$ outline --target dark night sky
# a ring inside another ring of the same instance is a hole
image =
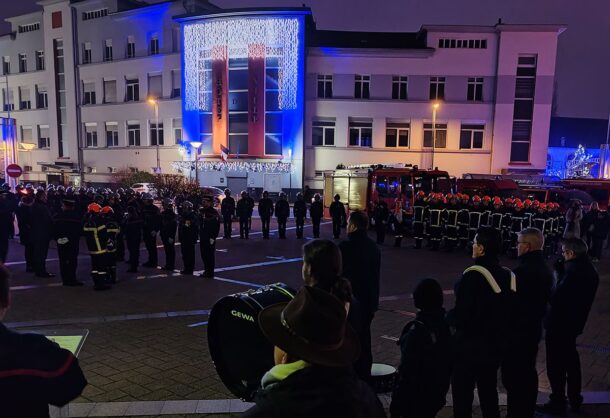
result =
[[[607,41],[610,37],[610,1],[603,0],[503,0],[277,0],[216,0],[215,4],[226,8],[250,6],[301,6],[304,1],[312,8],[318,27],[325,29],[387,31],[415,31],[423,24],[494,24],[500,16],[505,23],[554,23],[567,24],[568,30],[560,36],[557,76],[558,82],[558,114],[562,116],[600,118],[607,118],[610,108],[610,54]],[[0,0],[3,6],[0,10],[0,19],[36,10],[35,0]],[[9,31],[8,25],[0,27],[2,33]]]

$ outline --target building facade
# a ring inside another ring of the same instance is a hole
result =
[[[25,167],[24,181],[110,183],[119,171],[157,171],[183,174],[210,186],[279,190],[322,189],[324,173],[342,164],[407,164],[444,169],[456,177],[466,172],[489,173],[524,170],[544,170],[546,164],[558,35],[565,29],[559,25],[423,26],[418,33],[366,33],[317,30],[309,9],[257,9],[223,10],[205,1],[136,2],[129,0],[42,0],[40,12],[11,18],[12,32],[0,37],[2,116],[15,118],[20,164]]]

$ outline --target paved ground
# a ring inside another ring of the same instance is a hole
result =
[[[214,280],[182,276],[160,270],[142,268],[139,274],[126,274],[127,265],[119,264],[120,283],[110,292],[92,292],[88,271],[89,261],[83,248],[79,262],[79,277],[88,284],[82,288],[58,287],[59,279],[37,279],[25,271],[21,248],[16,241],[11,243],[8,266],[14,272],[12,299],[13,307],[5,321],[9,326],[26,330],[89,329],[89,335],[79,358],[89,382],[83,396],[74,402],[70,415],[75,416],[185,416],[191,414],[224,413],[210,416],[238,416],[227,413],[243,411],[248,406],[229,399],[235,398],[221,383],[212,365],[207,346],[207,313],[217,299],[225,295],[246,290],[256,285],[284,282],[295,288],[301,287],[301,247],[305,240],[296,240],[291,228],[288,240],[261,240],[258,223],[255,219],[251,240],[220,240],[217,249],[217,274]],[[392,248],[389,237],[382,249],[384,263],[382,273],[381,308],[373,323],[374,361],[394,365],[398,363],[399,353],[394,340],[412,317],[415,309],[409,295],[418,279],[429,277],[438,278],[446,292],[446,306],[453,306],[452,285],[470,261],[466,253],[433,252],[408,248]],[[610,417],[609,400],[606,393],[610,390],[610,262],[605,259],[598,266],[603,280],[586,330],[580,339],[584,389],[590,402],[597,405],[586,405],[582,417]],[[539,355],[540,392],[549,390],[544,367],[544,349]],[[49,251],[48,271],[58,272],[56,250]],[[329,237],[331,233],[329,224],[322,226],[322,237]],[[451,417],[451,408],[446,408],[439,417]],[[311,237],[311,228],[307,225],[305,236]],[[164,262],[160,247],[160,264]],[[199,259],[196,269],[203,268]],[[143,248],[141,260],[146,261]]]

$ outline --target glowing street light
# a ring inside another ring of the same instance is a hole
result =
[[[434,169],[434,158],[436,139],[436,119],[437,111],[440,107],[440,103],[437,101],[432,104],[433,111],[432,114],[432,129],[433,133],[432,150],[432,167],[430,168]]]
[[[195,165],[195,179],[198,187],[199,187],[198,172],[198,168],[197,166],[198,162],[199,148],[201,147],[202,143],[203,142],[197,141],[191,141],[190,144],[194,149],[195,153],[194,157]]]

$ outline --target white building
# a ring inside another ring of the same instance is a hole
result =
[[[43,0],[38,13],[10,18],[13,32],[0,37],[0,54],[5,83],[1,84],[4,116],[15,117],[21,149],[19,157],[26,181],[78,182],[81,175],[86,182],[111,183],[115,170],[152,170],[159,165],[163,173],[179,172],[193,177],[194,157],[190,142],[200,142],[199,181],[213,186],[294,189],[307,185],[322,190],[323,173],[341,164],[404,163],[427,167],[436,166],[458,176],[465,172],[498,173],[503,171],[542,170],[546,164],[558,35],[566,28],[557,25],[425,26],[417,33],[365,33],[316,30],[309,9],[247,9],[226,11],[204,1],[148,1],[148,5],[128,0]],[[298,48],[292,50],[279,21],[294,22]],[[216,165],[222,150],[228,149],[230,165]],[[154,106],[146,101],[150,97],[157,98],[158,124]],[[265,33],[257,30],[264,21]],[[182,51],[182,41],[191,43]],[[285,172],[287,162],[293,174]]]

